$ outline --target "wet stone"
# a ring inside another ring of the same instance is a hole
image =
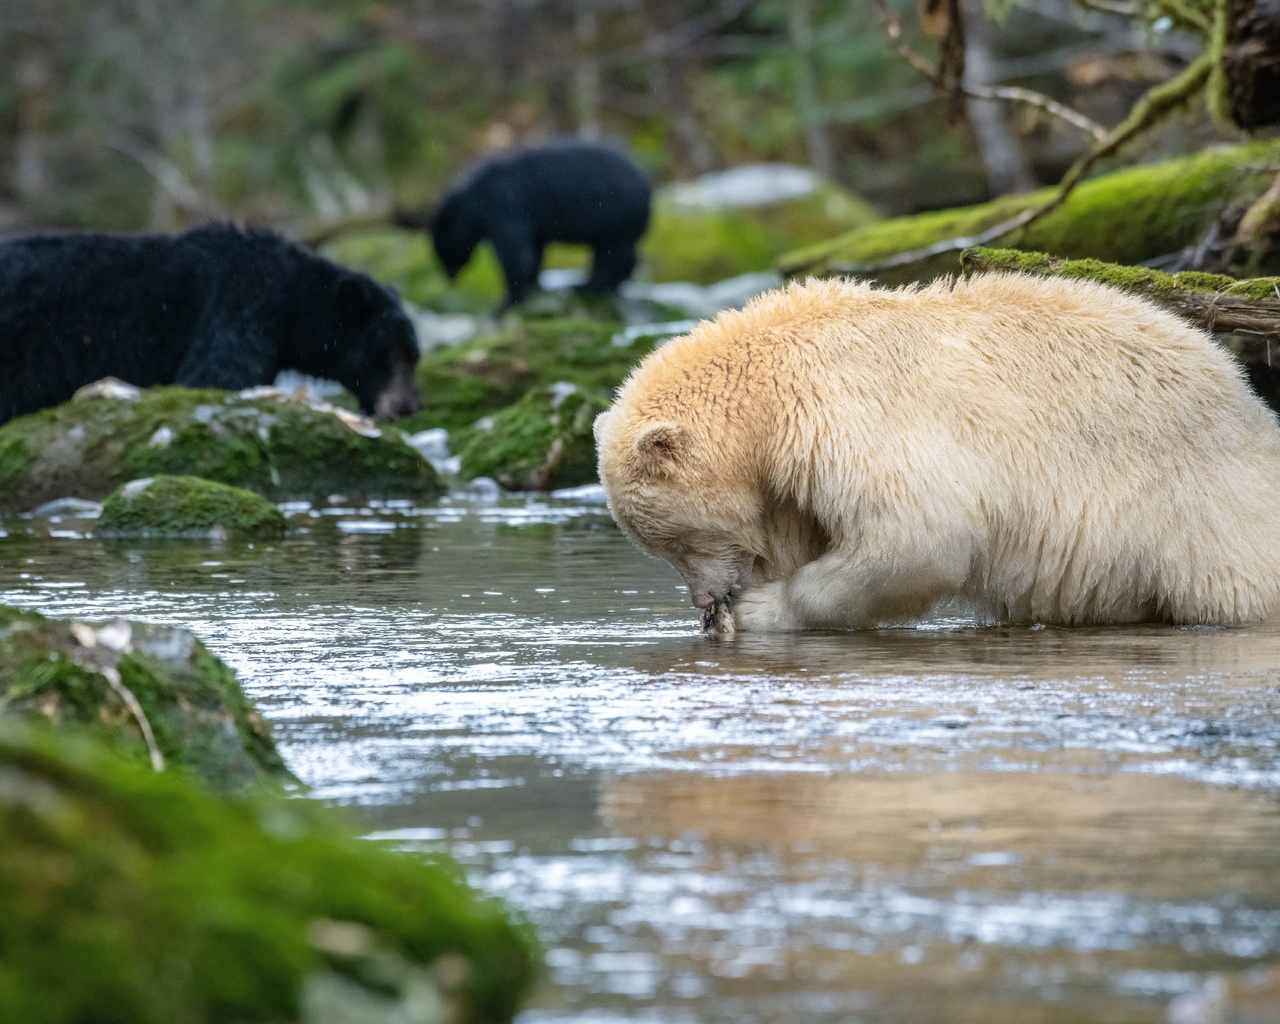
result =
[[[0,606],[0,715],[41,721],[56,728],[89,734],[138,760],[160,767],[189,772],[210,788],[225,792],[241,791],[254,784],[291,781],[264,720],[246,699],[232,670],[210,653],[188,630],[116,620],[101,626],[45,618],[35,613]]]

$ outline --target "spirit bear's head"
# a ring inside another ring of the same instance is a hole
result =
[[[625,533],[643,549],[669,562],[688,584],[693,605],[706,609],[765,577],[771,544],[767,532],[767,514],[749,468],[737,465],[695,424],[633,416],[619,403],[596,419],[594,427],[598,448],[600,476],[613,516]]]

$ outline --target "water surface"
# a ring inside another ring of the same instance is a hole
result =
[[[246,689],[272,722],[289,764],[324,800],[353,806],[377,841],[452,853],[478,884],[507,898],[536,921],[548,947],[548,977],[520,1024],[644,1022],[1034,1022],[1162,1020],[1168,1003],[1212,975],[1280,961],[1280,630],[976,628],[956,618],[857,635],[703,638],[675,574],[630,549],[600,505],[512,500],[495,507],[457,503],[291,511],[298,533],[264,546],[102,541],[81,536],[92,522],[10,522],[0,541],[0,600],[57,615],[129,617],[187,625],[239,671]]]

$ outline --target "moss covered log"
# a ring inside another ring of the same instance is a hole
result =
[[[47,619],[37,614],[0,606],[0,716],[42,720],[56,727],[88,733],[140,763],[187,771],[218,792],[240,792],[258,783],[291,780],[263,719],[246,699],[231,669],[210,653],[188,630],[116,620],[104,626]]]
[[[1122,264],[1135,264],[1176,251],[1196,242],[1229,203],[1248,200],[1261,191],[1273,175],[1265,167],[1280,158],[1280,143],[1271,141],[1206,149],[1196,155],[1114,172],[1080,184],[1061,207],[1001,241],[1008,248],[1050,252],[1069,258],[1098,258]],[[876,261],[951,238],[970,236],[1051,199],[1053,188],[1024,195],[1008,196],[977,206],[931,212],[876,223],[782,257],[779,266],[784,275],[867,273],[889,283],[928,279],[955,270],[955,254],[949,253],[879,274],[874,271]]]
[[[1147,268],[1121,265],[1094,259],[1071,260],[1036,252],[977,248],[964,251],[960,265],[967,271],[1016,271],[1048,276],[1092,280],[1142,295],[1173,310],[1205,330],[1244,333],[1280,338],[1280,276],[1240,280],[1225,275],[1199,272],[1168,273]]]
[[[270,539],[284,535],[286,519],[277,507],[253,492],[191,476],[161,476],[132,481],[119,488],[105,499],[95,532],[102,536],[233,536],[245,539]]]
[[[597,463],[592,426],[596,416],[607,408],[610,400],[567,383],[535,390],[492,417],[490,422],[462,434],[459,452],[464,477],[488,476],[493,478],[507,490],[550,490],[593,482],[597,479]]]
[[[190,475],[254,491],[273,501],[323,498],[331,493],[373,497],[430,497],[443,490],[431,465],[392,428],[377,428],[352,416],[270,396],[248,398],[229,392],[171,387],[143,390],[137,399],[97,397],[71,402],[0,425],[0,511],[27,511],[51,499],[72,496],[100,500],[129,480],[160,475]]]
[[[265,794],[225,801],[206,794],[180,773],[156,773],[98,744],[0,721],[0,981],[0,1023],[12,1024],[167,1024],[205,1022],[325,1024],[497,1024],[511,1019],[534,974],[533,939],[497,902],[471,892],[453,867],[396,853],[358,839],[333,815],[310,803]]]

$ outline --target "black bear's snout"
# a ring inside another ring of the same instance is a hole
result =
[[[422,408],[421,398],[415,387],[407,390],[397,387],[393,384],[378,395],[374,403],[374,415],[379,419],[394,420],[413,414]]]

